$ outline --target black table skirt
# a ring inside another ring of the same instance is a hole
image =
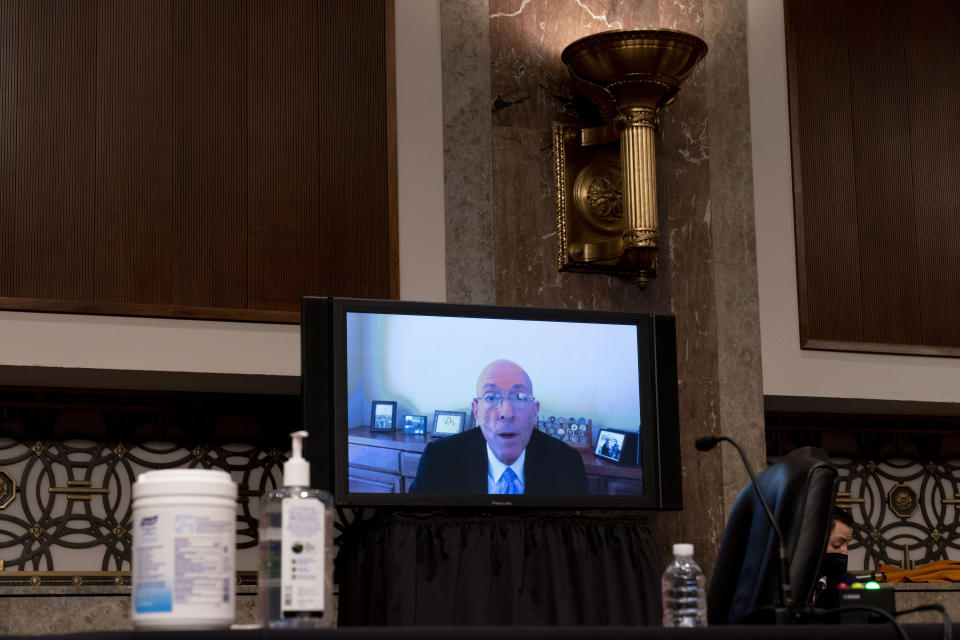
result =
[[[339,625],[407,626],[412,625],[660,625],[660,561],[646,519],[640,515],[615,516],[594,514],[470,515],[396,513],[356,522],[344,533],[336,567],[339,587]]]

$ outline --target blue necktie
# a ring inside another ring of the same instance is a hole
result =
[[[498,494],[512,494],[514,495],[521,494],[519,479],[515,472],[511,468],[507,467],[501,476],[496,487]]]

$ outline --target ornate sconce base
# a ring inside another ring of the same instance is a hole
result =
[[[553,138],[557,198],[558,268],[562,271],[602,273],[634,280],[642,287],[656,274],[656,238],[651,247],[635,246],[644,239],[634,239],[634,246],[627,246],[624,239],[623,187],[620,149],[616,130],[609,126],[585,128],[554,123]]]

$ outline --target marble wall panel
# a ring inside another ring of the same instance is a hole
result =
[[[673,313],[677,316],[681,430],[685,510],[651,515],[665,563],[671,542],[692,541],[709,573],[730,505],[745,477],[734,451],[695,452],[692,441],[704,434],[728,435],[742,441],[757,466],[762,465],[763,436],[751,164],[746,85],[745,3],[741,0],[676,2],[672,0],[494,0],[469,2],[473,19],[485,5],[489,23],[475,30],[489,33],[493,243],[477,261],[494,268],[496,304]],[[565,46],[581,37],[612,28],[661,28],[681,29],[706,39],[711,53],[682,87],[678,101],[663,110],[657,140],[658,204],[662,236],[659,274],[644,291],[631,283],[603,275],[558,273],[556,266],[556,239],[551,122],[596,119],[572,90],[559,54]],[[461,213],[447,210],[448,225]],[[460,263],[465,272],[476,266]]]
[[[670,264],[671,302],[677,320],[679,396],[684,508],[682,512],[656,514],[653,521],[664,561],[670,557],[670,543],[680,541],[694,543],[697,558],[709,577],[725,520],[722,498],[715,489],[722,483],[723,461],[719,452],[700,453],[692,446],[697,437],[720,431],[719,384],[717,365],[717,318],[714,295],[715,291],[710,193],[710,142],[708,126],[709,102],[705,66],[702,62],[682,85],[678,100],[661,111],[661,171],[658,176],[664,232],[669,236],[669,251],[662,259]],[[696,2],[683,4],[661,3],[660,26],[677,29],[703,37],[702,4]]]
[[[496,298],[498,304],[513,305],[670,313],[669,279],[661,277],[651,282],[645,291],[630,281],[605,276],[557,272],[556,198],[551,131],[553,121],[576,122],[579,118],[567,70],[559,58],[563,48],[578,38],[609,29],[649,27],[655,23],[656,3],[648,0],[636,2],[581,2],[561,0],[494,0],[489,3],[490,68],[493,138],[493,186],[494,198]]]
[[[443,83],[445,218],[446,272],[446,298],[449,303],[495,304],[494,256],[490,250],[493,234],[491,128],[490,66],[487,1],[441,2],[441,46]]]
[[[131,598],[129,593],[105,595],[75,594],[59,596],[51,595],[30,595],[24,592],[24,587],[0,589],[0,634],[30,636],[90,632],[129,631],[134,629],[131,617]],[[256,623],[256,593],[237,594],[235,625],[252,625]],[[32,593],[43,588],[30,589]]]
[[[710,134],[710,212],[718,224],[712,224],[715,294],[718,323],[718,373],[720,389],[721,434],[736,439],[745,450],[755,469],[763,469],[766,454],[763,407],[757,400],[763,395],[760,345],[759,302],[753,198],[752,151],[749,112],[749,93],[746,51],[746,7],[744,2],[704,2],[705,37],[712,48],[712,55],[704,62],[710,105],[708,127]],[[735,493],[750,480],[731,446],[724,449],[724,510],[729,513]]]

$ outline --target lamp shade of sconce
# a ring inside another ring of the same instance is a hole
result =
[[[606,125],[594,127],[580,127],[554,123],[553,131],[558,199],[559,268],[563,271],[601,272],[635,279],[642,287],[656,274],[659,231],[656,202],[655,139],[659,109],[676,99],[680,85],[707,52],[707,45],[698,37],[672,29],[606,31],[579,39],[565,48],[560,58],[568,68],[573,86],[598,107]]]

